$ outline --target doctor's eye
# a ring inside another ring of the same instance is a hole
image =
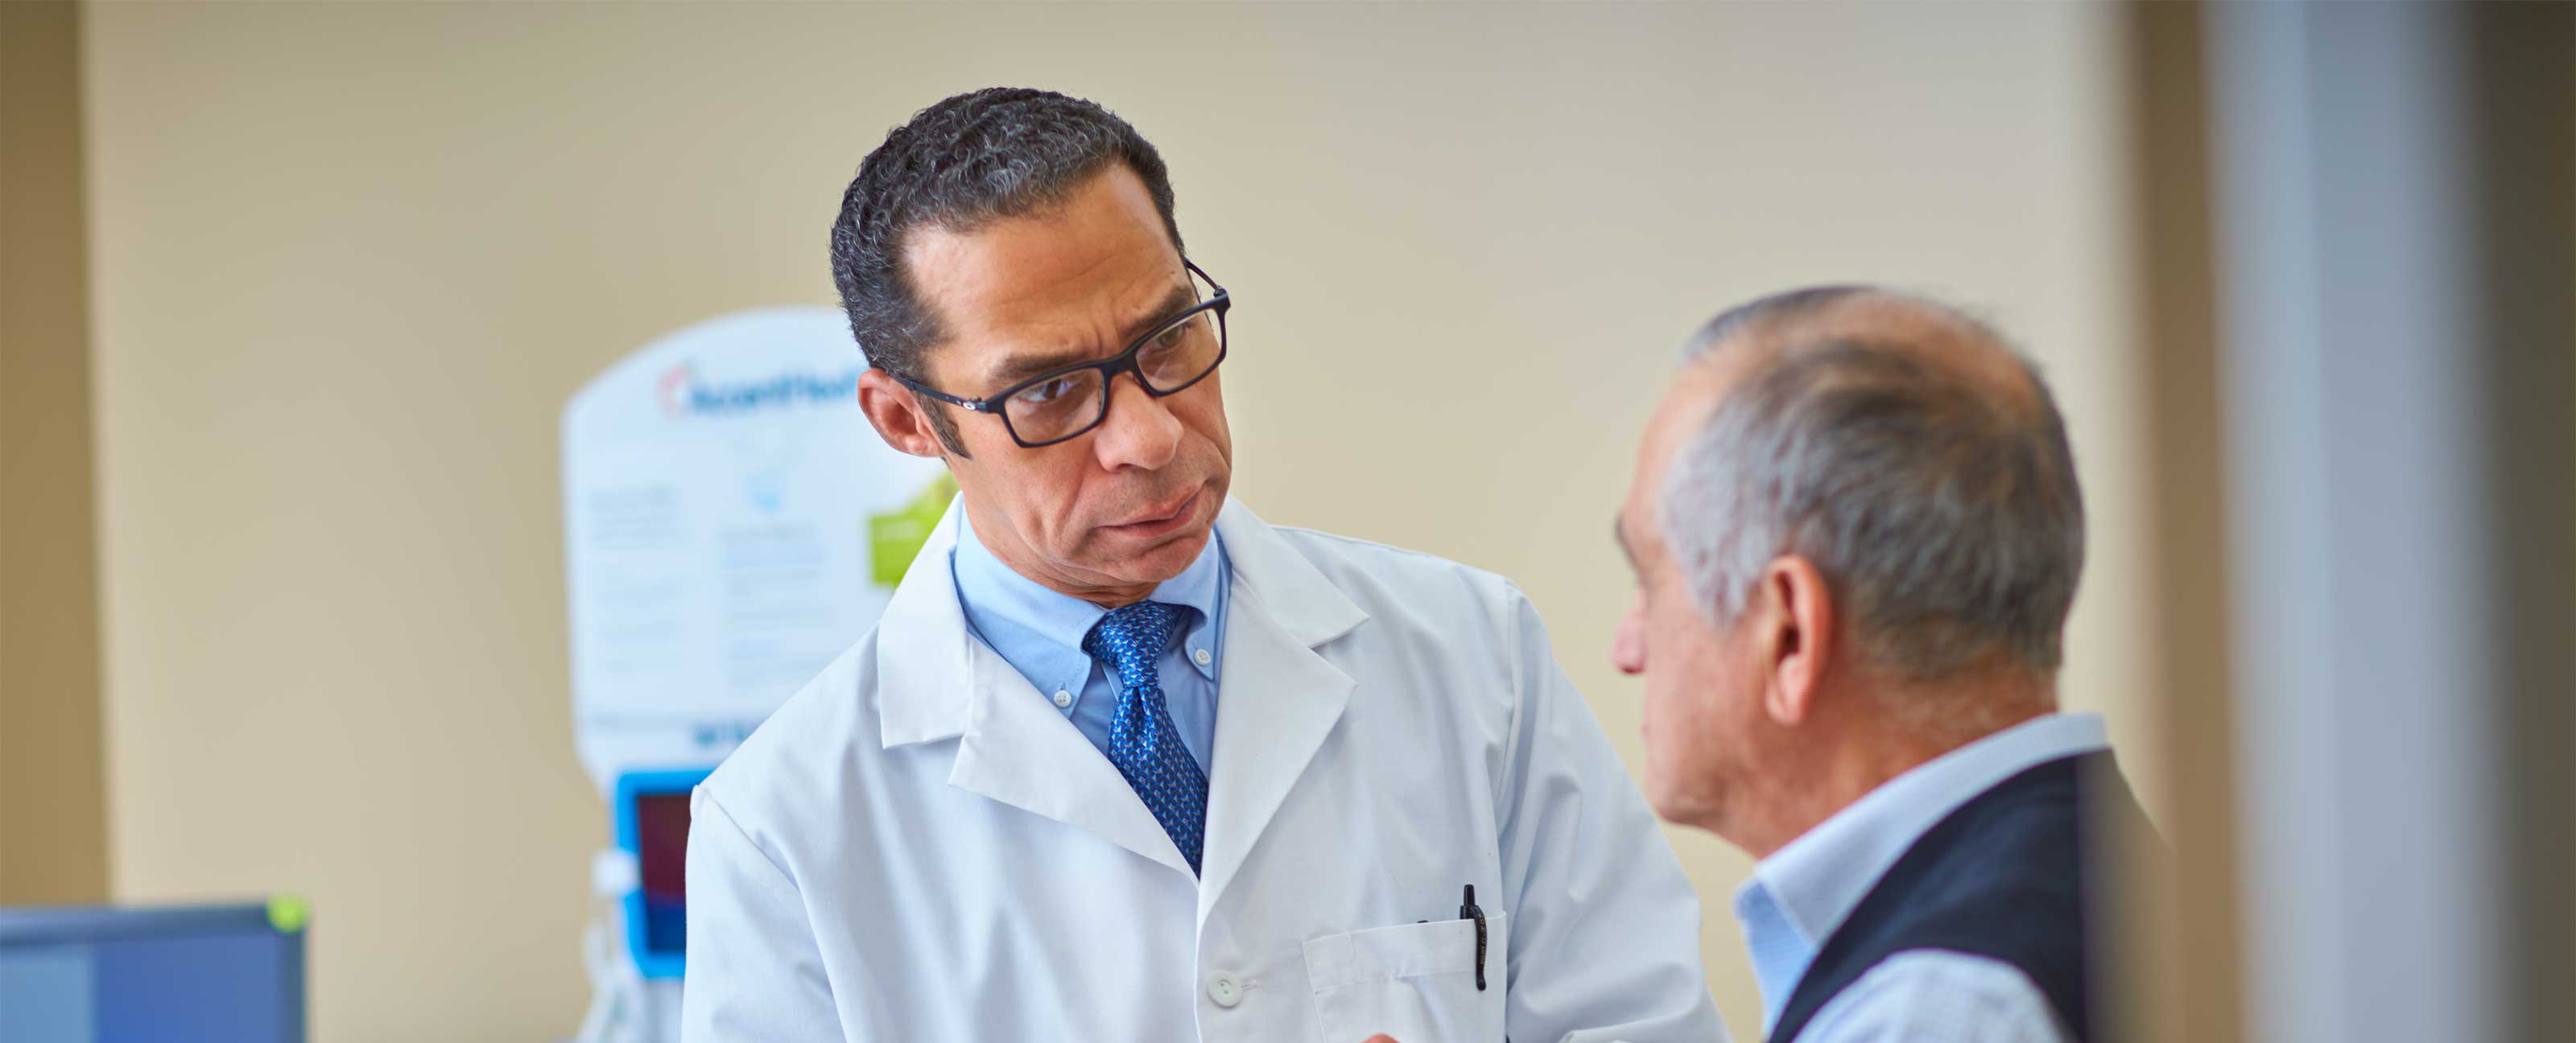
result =
[[[1048,377],[1012,393],[1005,403],[1005,418],[1023,440],[1041,441],[1064,437],[1097,418],[1102,405],[1100,372],[1094,368]]]
[[[1210,314],[1201,310],[1153,335],[1139,353],[1138,362],[1150,383],[1159,388],[1172,388],[1194,381],[1214,366],[1221,353],[1221,342]]]
[[[1043,404],[1069,392],[1073,383],[1071,379],[1060,377],[1031,387],[1020,392],[1016,397],[1021,401],[1031,404]]]

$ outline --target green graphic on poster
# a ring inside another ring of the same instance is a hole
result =
[[[891,512],[872,515],[867,520],[873,578],[877,585],[889,588],[896,586],[946,511],[956,492],[955,480],[943,470],[908,504]]]

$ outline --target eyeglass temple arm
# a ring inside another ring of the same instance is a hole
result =
[[[1203,280],[1219,295],[1226,295],[1228,291],[1222,285],[1218,283],[1194,262],[1185,258],[1184,263],[1187,270],[1197,275]]]
[[[904,375],[888,370],[888,375],[907,388],[921,395],[975,412],[990,413],[998,411],[989,401],[968,399],[940,391]]]

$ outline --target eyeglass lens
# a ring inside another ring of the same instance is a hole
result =
[[[1004,418],[1021,442],[1039,444],[1073,437],[1105,418],[1107,393],[1100,368],[1071,371],[1023,388],[1005,400]],[[1214,369],[1223,353],[1223,340],[1217,317],[1209,310],[1199,310],[1153,333],[1135,357],[1138,369],[1153,392],[1168,394],[1188,386]]]

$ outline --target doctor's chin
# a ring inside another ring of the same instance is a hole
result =
[[[2576,1038],[2576,656],[2576,4],[1308,5],[185,4],[0,2],[0,1043],[1753,1043],[2536,1043]]]

